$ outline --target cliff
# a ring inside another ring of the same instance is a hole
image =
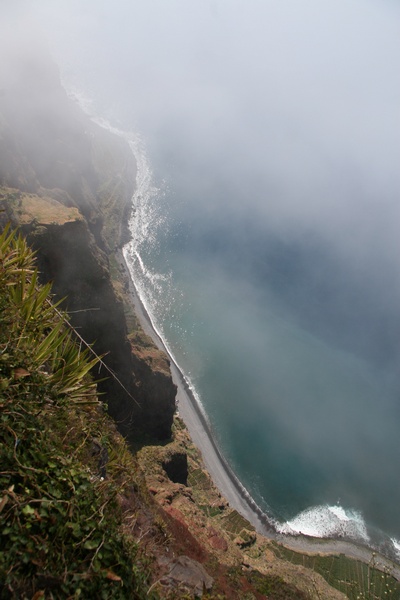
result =
[[[0,481],[0,520],[3,524],[0,557],[0,589],[5,598],[76,598],[88,588],[100,598],[237,598],[258,599],[345,598],[341,592],[364,592],[364,580],[370,588],[374,570],[340,557],[311,557],[291,552],[257,534],[252,526],[227,504],[206,473],[200,453],[192,444],[183,423],[174,415],[176,390],[171,378],[168,359],[141,330],[129,298],[129,286],[116,254],[129,234],[126,226],[135,179],[135,163],[126,142],[93,124],[64,93],[56,68],[47,57],[36,53],[15,62],[12,79],[0,80],[0,226],[9,221],[18,226],[35,252],[41,283],[52,281],[54,298],[61,299],[73,329],[103,358],[94,368],[94,378],[107,378],[96,386],[120,433],[93,395],[88,404],[65,397],[38,395],[30,412],[23,404],[30,386],[31,369],[10,361],[8,331],[4,325],[9,299],[1,298],[0,367],[3,415],[14,418],[12,425],[0,426],[2,460],[6,457],[11,467]],[[26,355],[34,355],[33,347],[52,330],[48,324],[40,327],[40,338],[32,337]],[[3,578],[13,573],[25,572],[23,581],[4,584]],[[36,333],[41,316],[21,326],[18,340],[30,325]],[[385,573],[384,584],[395,586],[393,579]],[[68,506],[63,513],[56,508],[65,500]],[[11,381],[12,395],[3,401]],[[10,567],[4,556],[8,553],[14,561]],[[55,507],[48,509],[46,502],[50,496]],[[41,379],[49,374],[41,368]],[[90,530],[83,525],[89,518]],[[1,568],[8,564],[6,576]]]
[[[116,376],[110,377],[110,371],[100,372],[100,377],[108,377],[99,387],[105,396],[110,412],[123,434],[136,440],[140,433],[146,430],[146,436],[158,440],[169,439],[175,405],[175,388],[164,364],[160,360],[149,369],[149,360],[130,343],[122,299],[115,288],[110,268],[113,253],[128,236],[127,225],[136,172],[133,156],[128,146],[122,140],[92,123],[66,95],[61,85],[56,68],[47,57],[35,57],[21,62],[11,85],[3,85],[0,100],[0,166],[1,198],[7,220],[19,225],[36,253],[42,282],[53,281],[53,291],[57,298],[64,298],[63,307],[68,310],[72,323],[88,343],[92,344],[97,354],[104,355],[104,363]]]

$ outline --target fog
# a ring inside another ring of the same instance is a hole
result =
[[[173,256],[177,270],[193,269],[204,288],[189,298],[198,322],[205,323],[207,307],[214,306],[220,339],[209,340],[211,356],[224,355],[223,339],[232,331],[261,374],[265,355],[271,356],[271,367],[255,382],[254,409],[260,410],[260,423],[269,420],[286,441],[291,438],[294,455],[302,449],[304,459],[333,473],[327,487],[357,475],[360,492],[365,496],[373,474],[382,492],[400,500],[399,486],[393,483],[393,464],[384,458],[398,453],[395,443],[399,411],[397,407],[400,347],[400,197],[400,4],[390,0],[147,0],[56,0],[4,4],[1,36],[30,53],[33,37],[49,44],[66,86],[78,89],[93,99],[97,110],[123,129],[137,131],[143,136],[159,181],[171,191],[168,210],[173,215],[167,252]],[[295,411],[299,384],[314,391],[314,397],[303,393],[301,410]],[[243,437],[261,426],[248,424],[240,409]],[[350,405],[354,381],[344,374],[347,367],[361,382]],[[395,502],[388,511],[386,526],[397,516]],[[290,334],[279,324],[280,320],[294,324]],[[231,390],[221,387],[221,396],[230,397]],[[379,504],[377,495],[368,500],[373,506]],[[354,458],[346,472],[345,468],[348,455]],[[229,299],[238,306],[227,311]],[[359,423],[361,413],[372,416]],[[269,282],[267,292],[259,282]],[[246,320],[237,325],[239,313]],[[277,359],[270,350],[277,347]]]
[[[396,249],[393,221],[398,217],[397,194],[399,187],[399,117],[400,79],[398,73],[400,7],[395,2],[370,0],[296,2],[217,0],[206,2],[174,0],[127,1],[45,2],[25,3],[49,39],[64,75],[99,96],[123,118],[168,149],[170,135],[189,152],[188,161],[196,160],[200,173],[190,173],[200,179],[201,168],[208,161],[217,163],[219,179],[207,185],[238,185],[242,193],[236,194],[238,206],[232,206],[232,198],[224,197],[228,210],[241,210],[243,203],[279,226],[323,229],[329,237],[360,238],[376,244],[377,229],[383,230],[388,254]],[[346,240],[357,249],[358,240]],[[207,201],[213,202],[210,186]]]
[[[284,234],[316,231],[347,260],[375,262],[379,257],[391,264],[399,249],[397,236],[400,144],[400,78],[398,72],[400,7],[394,2],[370,0],[313,1],[223,1],[195,2],[152,0],[148,2],[38,2],[33,10],[50,36],[54,51],[66,76],[99,99],[126,123],[145,133],[169,169],[180,170],[194,189],[201,190],[204,207],[216,217],[235,212],[239,217],[252,210],[262,222]],[[205,180],[203,173],[211,163],[213,176]]]

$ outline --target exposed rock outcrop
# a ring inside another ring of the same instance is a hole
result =
[[[163,577],[163,585],[178,587],[182,590],[197,596],[202,596],[204,592],[210,591],[213,584],[213,579],[199,562],[193,560],[186,556],[180,556],[171,561],[168,566],[168,573]]]
[[[125,392],[124,387],[134,396],[133,377],[133,364],[122,302],[116,296],[110,279],[107,259],[104,253],[98,248],[85,220],[81,219],[63,224],[26,225],[22,228],[31,246],[37,251],[38,265],[43,281],[53,281],[53,291],[58,298],[66,298],[63,304],[70,316],[70,321],[87,343],[92,344],[97,354],[104,355],[104,363],[117,375],[118,380],[110,377],[110,373],[101,368],[97,370],[96,377],[107,379],[99,384],[100,391],[104,394],[111,414],[125,435],[129,434],[129,426],[135,412],[134,400]]]
[[[188,473],[188,469],[187,454],[184,452],[176,452],[165,459],[162,464],[163,468],[171,481],[182,484],[186,486],[187,484]]]
[[[172,420],[175,410],[175,402],[171,402],[171,398],[175,398],[176,392],[176,387],[171,378],[170,361],[164,352],[155,347],[151,339],[140,331],[129,336],[132,350],[131,359],[132,357],[133,378],[136,394],[142,405],[147,406],[140,423],[143,437],[143,431],[158,439],[165,439],[170,437]]]

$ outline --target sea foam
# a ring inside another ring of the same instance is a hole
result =
[[[393,546],[397,559],[400,559],[400,541],[395,538],[390,538],[391,543],[392,541]]]
[[[303,534],[309,536],[321,538],[341,537],[348,538],[366,543],[370,541],[365,522],[362,515],[359,511],[344,508],[338,505],[331,506],[327,505],[321,505],[307,509],[297,515],[292,519],[285,523],[277,523],[276,528],[280,533],[292,535]]]

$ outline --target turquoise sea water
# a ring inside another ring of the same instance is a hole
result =
[[[332,259],[320,239],[286,241],[249,220],[236,221],[233,215],[204,215],[201,199],[186,201],[181,184],[159,174],[138,145],[139,181],[132,224],[133,241],[124,251],[141,296],[155,324],[208,415],[214,436],[237,476],[281,532],[300,531],[318,536],[346,536],[375,546],[384,543],[393,550],[400,535],[399,505],[400,487],[396,475],[400,457],[399,435],[398,381],[395,367],[399,349],[387,310],[378,303],[380,297],[361,279],[355,282],[349,267]]]

